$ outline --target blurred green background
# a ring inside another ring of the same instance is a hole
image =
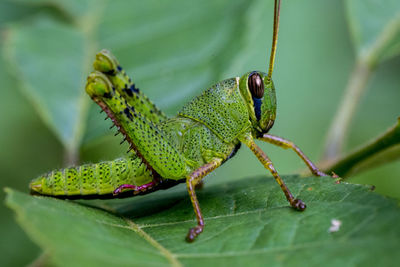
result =
[[[119,145],[120,139],[108,130],[109,123],[84,93],[85,76],[89,73],[95,53],[102,48],[110,49],[139,87],[158,105],[170,115],[175,114],[183,104],[215,82],[253,70],[266,71],[272,32],[273,1],[248,0],[188,1],[56,1],[2,1],[0,3],[0,77],[1,85],[0,112],[0,188],[11,187],[27,193],[29,181],[44,172],[62,167],[78,155],[79,163],[113,159],[124,154],[128,147]],[[326,135],[360,51],[360,37],[350,35],[349,22],[353,18],[347,1],[284,1],[281,10],[281,22],[275,70],[273,77],[277,89],[278,107],[277,121],[270,133],[293,140],[313,161],[318,162],[322,154]],[[375,137],[394,124],[400,113],[400,59],[394,53],[376,67],[368,83],[352,121],[344,151],[349,151]],[[31,242],[14,220],[12,212],[2,204],[0,208],[1,218],[0,232],[1,240],[2,266],[19,266],[28,264],[40,255],[40,248]],[[206,178],[206,187],[220,182],[265,174],[262,164],[244,147],[235,158]],[[375,185],[378,193],[400,199],[400,163],[396,161],[354,176],[350,181]],[[293,153],[265,144],[260,145],[269,154],[280,173],[295,173],[304,168],[303,162]],[[4,193],[1,189],[0,196],[4,200]]]

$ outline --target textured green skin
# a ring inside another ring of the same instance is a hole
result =
[[[54,171],[38,178],[35,181],[39,180],[42,184],[42,190],[41,194],[57,196],[94,195],[103,195],[112,193],[115,188],[122,184],[128,184],[139,185],[148,183],[152,181],[152,176],[140,158],[136,157],[130,157],[132,158],[121,159],[117,159],[113,161],[103,162],[95,164],[88,164],[77,167],[72,167]]]
[[[218,83],[213,86],[204,92],[189,103],[184,106],[178,114],[181,116],[187,117],[200,122],[213,131],[219,138],[225,142],[230,143],[234,141],[242,131],[251,127],[247,108],[240,94],[237,78],[231,78]]]
[[[253,103],[247,84],[249,73],[244,74],[241,78],[237,77],[218,82],[183,107],[176,117],[168,118],[140,91],[131,89],[133,84],[131,80],[120,67],[115,58],[107,51],[102,50],[97,56],[94,65],[96,71],[89,76],[86,91],[102,108],[106,107],[108,114],[117,125],[121,127],[121,131],[134,146],[135,151],[130,158],[95,164],[84,165],[51,172],[32,181],[30,185],[31,191],[41,194],[55,196],[98,195],[111,194],[119,186],[123,184],[130,184],[138,186],[149,183],[155,177],[159,180],[169,180],[182,181],[191,173],[205,164],[217,159],[227,160],[244,136],[257,136],[270,128],[275,120],[276,108],[275,90],[272,81],[268,79],[265,73],[258,72],[263,79],[265,91],[261,109],[261,119],[257,121],[254,110]]]

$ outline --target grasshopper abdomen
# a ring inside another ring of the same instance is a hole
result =
[[[148,183],[152,181],[153,177],[151,173],[142,162],[140,158],[135,156],[130,158],[122,158],[111,161],[102,162],[95,164],[87,164],[80,166],[67,168],[50,172],[37,178],[30,183],[30,189],[33,194],[47,195],[65,198],[79,198],[79,196],[91,196],[96,197],[109,195],[112,196],[114,189],[123,184],[129,184],[140,185]]]

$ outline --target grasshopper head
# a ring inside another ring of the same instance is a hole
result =
[[[259,133],[266,133],[273,126],[276,116],[276,97],[275,88],[272,80],[268,78],[267,74],[259,71],[255,71],[244,74],[240,79],[239,86],[241,94],[245,101],[248,109],[251,122],[255,131]]]
[[[276,117],[276,97],[274,85],[271,78],[273,71],[276,52],[279,27],[280,8],[281,0],[274,0],[274,15],[273,34],[270,58],[268,74],[262,72],[256,71],[244,74],[240,79],[239,85],[240,91],[246,103],[249,113],[250,120],[253,127],[253,131],[257,135],[268,132],[273,125]]]

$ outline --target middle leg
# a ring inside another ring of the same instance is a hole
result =
[[[202,166],[193,172],[187,177],[186,182],[187,187],[190,198],[195,212],[198,223],[196,227],[191,228],[188,233],[186,238],[187,242],[193,242],[198,235],[203,232],[204,225],[204,221],[197,198],[195,191],[196,185],[198,185],[205,176],[210,173],[222,164],[222,159],[218,158]]]

